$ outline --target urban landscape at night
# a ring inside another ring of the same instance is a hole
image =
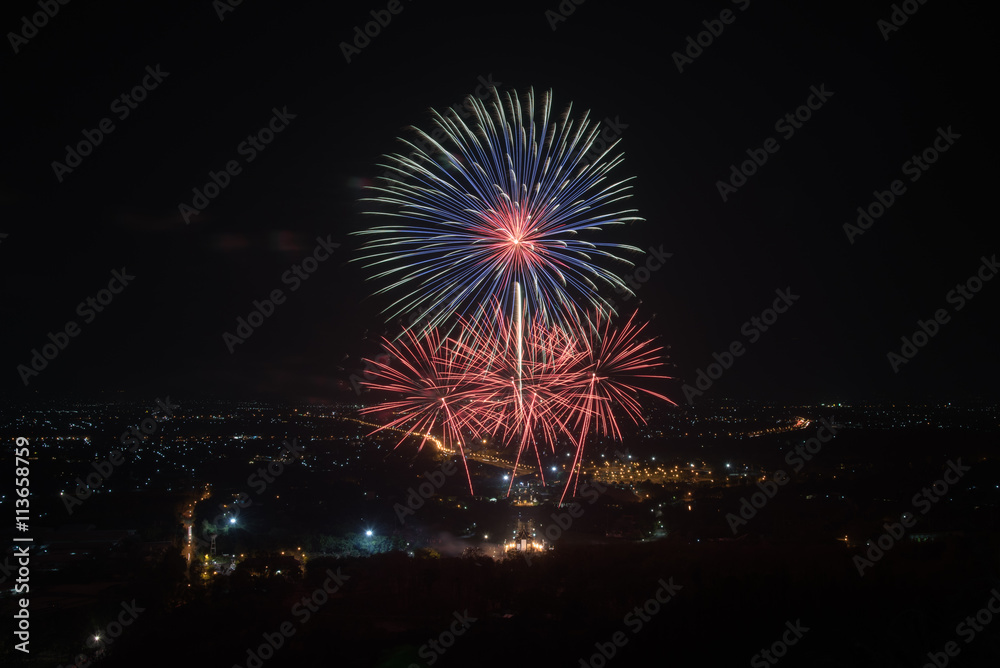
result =
[[[579,493],[562,506],[558,502],[567,464],[554,456],[543,461],[545,485],[536,465],[514,473],[510,453],[485,441],[468,453],[475,494],[470,496],[457,455],[430,441],[418,453],[414,437],[379,431],[359,414],[362,403],[310,405],[191,401],[172,396],[143,402],[112,398],[100,403],[60,402],[24,408],[2,424],[3,431],[22,433],[31,445],[35,548],[32,557],[32,602],[37,625],[48,627],[46,661],[66,665],[80,652],[115,666],[113,642],[78,637],[87,620],[116,619],[109,601],[134,600],[157,621],[121,636],[121,648],[159,645],[179,632],[223,663],[300,600],[305,600],[330,568],[345,580],[325,605],[287,616],[299,632],[293,645],[302,648],[328,633],[348,634],[358,642],[358,661],[377,645],[379,659],[419,661],[421,621],[434,609],[447,630],[448,598],[454,594],[478,621],[453,654],[469,660],[494,638],[517,632],[538,643],[553,625],[573,617],[579,636],[630,600],[582,608],[594,569],[627,562],[637,578],[659,560],[671,562],[680,592],[670,610],[672,629],[684,629],[701,604],[685,601],[687,587],[710,597],[767,597],[768,576],[781,569],[784,578],[804,577],[802,559],[832,567],[829,596],[859,596],[861,576],[879,581],[878,589],[895,587],[868,550],[881,545],[887,561],[914,560],[943,573],[976,559],[976,550],[992,548],[1000,504],[1000,466],[993,448],[998,406],[986,403],[921,405],[887,404],[789,406],[732,400],[690,409],[667,407],[624,434],[622,442],[596,442],[583,464]],[[884,523],[908,511],[918,519],[888,550],[879,542]],[[862,597],[855,621],[859,631],[879,613]],[[725,580],[706,583],[702,569],[727,562]],[[128,427],[149,418],[157,424],[154,433],[130,437]],[[13,555],[2,563],[7,583],[17,576]],[[751,578],[740,591],[727,591],[723,583],[734,578]],[[198,621],[208,609],[224,610],[214,625]],[[956,481],[947,477],[952,463],[961,467]],[[411,609],[410,597],[426,603]],[[936,447],[913,448],[916,440]]]

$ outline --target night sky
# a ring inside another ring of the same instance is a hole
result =
[[[387,3],[178,2],[66,4],[36,32],[21,20],[39,11],[37,3],[18,0],[3,7],[4,134],[0,176],[0,303],[4,394],[12,398],[114,391],[328,400],[353,397],[349,377],[361,369],[360,357],[379,353],[378,337],[400,331],[379,312],[389,304],[356,261],[360,240],[348,234],[369,225],[358,202],[383,153],[397,151],[409,125],[431,130],[430,109],[456,105],[488,79],[503,91],[553,90],[555,108],[611,121],[626,158],[615,174],[635,178],[632,205],[646,221],[605,231],[607,239],[672,254],[627,303],[670,350],[671,396],[683,402],[681,387],[737,340],[746,350],[703,396],[806,402],[882,399],[996,399],[999,280],[986,281],[970,301],[947,296],[999,251],[993,209],[996,156],[987,136],[993,83],[991,26],[978,8],[940,2],[902,3],[916,12],[890,31],[891,3],[870,3],[863,11],[829,3],[664,3],[655,17],[649,5],[591,0],[579,4],[550,2],[446,4],[403,0],[398,14],[348,62],[342,46]],[[232,354],[222,336],[276,288],[287,300]],[[896,374],[886,356],[941,308],[947,321]],[[240,170],[202,212],[187,223],[179,208],[232,160]],[[26,386],[18,369],[72,320],[80,331]],[[905,190],[868,229],[850,239],[844,227],[898,179]],[[281,276],[316,249],[318,237],[340,246],[294,292]],[[743,328],[786,288],[799,298],[753,343]],[[123,270],[134,277],[99,313],[77,308]],[[719,192],[749,152],[768,159],[736,191]],[[100,129],[114,128],[69,172],[66,150]],[[243,142],[270,123],[276,110],[286,117],[270,144],[251,150]],[[947,148],[922,170],[910,161],[936,142]],[[148,87],[131,109],[120,97],[145,81]],[[781,121],[811,100],[799,128]]]

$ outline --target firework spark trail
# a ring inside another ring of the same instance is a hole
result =
[[[591,340],[584,348],[591,357],[588,363],[606,398],[619,400],[629,416],[636,422],[643,422],[640,405],[634,398],[636,391],[645,393],[672,404],[677,405],[665,396],[647,389],[625,384],[621,379],[630,378],[666,378],[661,374],[651,372],[662,366],[659,355],[662,348],[653,346],[653,340],[639,338],[646,326],[634,324],[636,313],[632,314],[624,326],[619,329],[612,329],[610,320],[604,318],[604,330],[600,330],[602,317],[596,312],[593,319],[594,327],[591,331]],[[606,416],[608,422],[615,427],[615,437],[622,438],[612,415],[609,411]]]
[[[518,398],[519,406],[523,401],[523,378],[522,374],[523,352],[523,313],[520,283],[515,281],[514,286],[515,315],[516,327],[517,366]]]

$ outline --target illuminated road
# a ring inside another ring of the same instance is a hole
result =
[[[410,433],[403,429],[386,427],[354,418],[340,417],[339,419],[347,420],[376,429],[391,431],[410,436],[417,439],[423,438],[432,443],[440,454],[450,456],[460,454],[455,450],[446,448],[440,440],[429,434]],[[513,471],[515,462],[497,455],[487,453],[482,450],[470,451],[466,449],[465,454],[466,460],[473,461]],[[536,472],[538,468],[523,463],[517,464],[518,476],[531,474]]]
[[[196,503],[209,498],[210,494],[209,486],[206,484],[203,494],[196,500],[187,502],[182,513],[183,519],[182,523],[187,533],[187,538],[185,547],[183,551],[188,564],[190,564],[193,558],[194,548],[193,525],[194,527],[193,513]]]
[[[614,482],[632,482],[649,479],[655,482],[676,482],[690,477],[692,472],[658,466],[648,467],[630,463],[617,464],[606,461],[595,461],[591,463],[584,463],[581,468],[583,473]],[[513,472],[516,465],[512,459],[480,449],[471,451],[467,449],[464,454],[466,459]],[[786,426],[768,428],[743,434],[747,437],[757,437],[765,435],[808,429],[814,422],[803,417],[796,417],[795,422]],[[432,435],[410,434],[413,438],[425,438],[434,445],[441,455],[452,456],[459,454],[456,450],[445,447],[441,441]],[[376,429],[391,430],[404,435],[410,433],[403,429],[383,427],[377,424],[353,418],[341,418]],[[534,474],[538,471],[537,467],[522,462],[517,465],[518,476]],[[700,477],[711,480],[711,471],[699,471]]]

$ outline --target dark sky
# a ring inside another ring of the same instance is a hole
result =
[[[3,46],[4,133],[0,172],[3,389],[10,397],[119,390],[192,395],[330,398],[353,396],[348,381],[361,356],[378,353],[378,336],[399,330],[378,315],[387,304],[351,257],[357,257],[361,183],[377,174],[380,154],[395,150],[410,124],[430,129],[430,110],[458,103],[488,76],[503,90],[553,90],[558,111],[568,103],[621,126],[622,177],[635,176],[633,204],[646,221],[608,232],[617,241],[673,254],[639,289],[639,315],[670,350],[671,374],[690,381],[735,340],[747,349],[704,395],[799,401],[996,397],[999,280],[989,282],[960,310],[946,296],[998,251],[993,199],[996,157],[986,129],[992,124],[993,38],[977,7],[927,2],[885,40],[877,22],[890,19],[891,3],[871,3],[863,11],[829,3],[664,3],[658,18],[646,4],[588,0],[552,29],[546,10],[558,10],[559,2],[448,4],[402,0],[402,11],[348,63],[340,47],[386,3],[242,3],[219,19],[218,2],[68,3],[34,33],[21,19],[40,11],[34,1],[6,2],[0,27],[35,36]],[[231,355],[221,336],[275,288],[283,288],[288,299]],[[187,225],[177,207],[233,159],[242,169],[198,217]],[[851,243],[842,226],[898,178],[906,189],[870,228]],[[886,357],[940,308],[951,319],[895,374]],[[71,320],[81,329],[26,387],[17,369]],[[716,183],[771,138],[778,150],[724,202]],[[315,248],[317,236],[341,245],[294,293],[280,276]],[[800,298],[754,343],[741,328],[787,287]],[[60,182],[52,166],[107,117],[115,128]],[[122,267],[136,278],[88,323],[76,306],[99,292]],[[237,147],[271,120],[275,107],[295,116],[250,163]],[[932,145],[942,128],[952,143],[914,182],[903,164]],[[811,86],[831,93],[792,134],[775,122],[810,100]],[[112,102],[147,78],[147,67],[167,73],[133,110]],[[708,27],[724,30],[679,72],[673,56]],[[727,8],[731,24],[712,23]],[[679,381],[669,391],[683,401]]]

